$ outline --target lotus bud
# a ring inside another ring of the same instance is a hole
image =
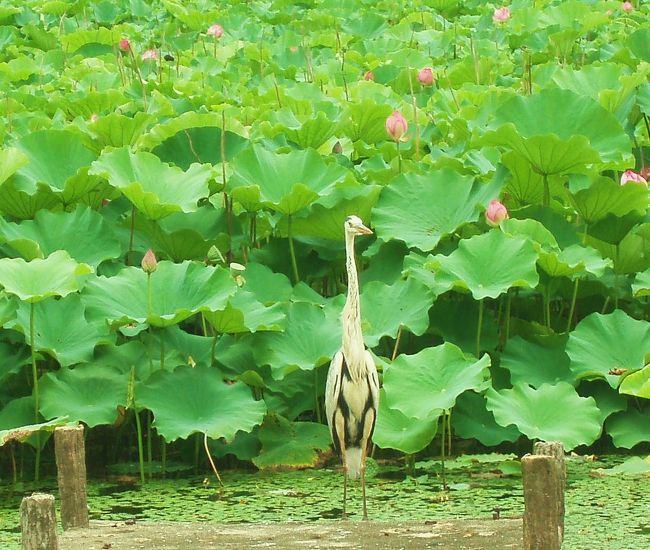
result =
[[[430,67],[425,67],[418,72],[418,80],[423,86],[427,86],[432,85],[435,79],[435,75]]]
[[[157,60],[158,58],[158,54],[156,50],[154,49],[146,49],[142,54],[141,58],[143,61],[152,60]]]
[[[629,182],[645,184],[647,185],[647,180],[640,174],[632,170],[626,170],[622,175],[620,179],[620,184],[623,185]]]
[[[394,111],[386,120],[385,126],[387,131],[391,138],[397,142],[401,140],[406,133],[408,129],[408,124],[406,120],[399,111]]]
[[[126,52],[130,50],[131,46],[129,40],[126,38],[121,38],[118,44],[120,50]]]
[[[374,81],[374,74],[373,72],[369,70],[364,75],[364,80],[369,81]]]
[[[150,248],[145,254],[141,262],[141,266],[144,272],[150,274],[156,271],[158,262],[154,253]]]
[[[213,24],[208,28],[207,33],[208,35],[212,36],[216,39],[220,38],[223,34],[224,30],[222,26],[218,24]]]
[[[634,10],[634,8],[633,4],[629,1],[625,1],[622,6],[623,11],[629,14],[630,13]]]
[[[504,6],[499,8],[495,9],[492,18],[494,23],[502,23],[507,21],[511,16],[509,8]]]
[[[508,212],[506,208],[502,203],[495,199],[490,201],[485,213],[486,222],[491,226],[495,227],[499,225],[501,221],[509,218]]]
[[[92,113],[90,117],[90,122],[92,123],[96,122],[99,118],[98,114],[96,113]]]

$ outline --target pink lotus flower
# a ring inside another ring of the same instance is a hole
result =
[[[630,13],[634,10],[634,6],[633,5],[630,1],[625,1],[622,6],[623,11],[624,11],[629,14]]]
[[[511,16],[509,8],[504,6],[499,8],[495,9],[492,18],[494,23],[502,23],[508,20]]]
[[[156,50],[154,49],[146,49],[142,54],[141,58],[143,61],[152,60],[157,60],[158,58],[158,54]]]
[[[408,129],[408,124],[406,119],[402,115],[399,111],[394,111],[386,120],[385,126],[387,131],[391,138],[397,142],[402,140]]]
[[[509,218],[508,212],[506,208],[502,203],[495,199],[490,201],[490,202],[485,212],[485,218],[487,223],[491,226],[495,227],[499,225],[501,221]]]
[[[144,272],[149,274],[154,272],[157,268],[157,260],[153,250],[149,249],[145,254],[141,262],[141,266]]]
[[[636,172],[632,170],[626,170],[622,175],[620,181],[620,185],[624,185],[630,182],[635,183],[641,183],[647,185],[647,181],[641,174]]]
[[[92,113],[90,117],[90,122],[92,123],[96,122],[99,118],[98,114],[96,113]]]
[[[212,36],[216,39],[220,38],[223,34],[224,30],[222,26],[218,24],[213,24],[208,28],[207,33],[208,35]]]
[[[130,50],[131,46],[129,40],[126,38],[121,38],[118,44],[120,50],[126,52]]]
[[[435,75],[430,67],[425,67],[418,72],[418,80],[422,85],[427,86],[432,85],[435,79]]]
[[[374,81],[374,73],[370,70],[366,72],[363,77],[365,81]]]

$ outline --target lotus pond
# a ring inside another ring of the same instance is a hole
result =
[[[233,522],[322,521],[340,517],[341,475],[333,470],[321,469],[294,472],[225,473],[226,488],[218,491],[202,477],[184,477],[152,481],[143,486],[137,485],[135,477],[117,476],[111,481],[92,481],[89,486],[90,519],[152,521]],[[410,520],[436,520],[456,518],[490,518],[497,513],[501,517],[520,517],[523,512],[523,496],[518,461],[515,455],[466,455],[446,463],[449,491],[443,491],[439,461],[416,462],[413,476],[405,475],[403,465],[380,465],[370,462],[368,492],[372,519],[395,522]],[[567,460],[568,476],[565,547],[574,550],[647,548],[650,524],[644,512],[650,505],[647,486],[649,463],[645,463],[646,474],[633,472],[637,461],[630,459],[623,467],[621,457],[573,457]],[[45,480],[38,485],[20,484],[14,492],[4,485],[0,493],[0,543],[4,549],[19,548],[19,519],[18,508],[22,494],[28,494],[36,488],[56,494],[56,480]],[[350,493],[351,521],[360,520],[360,489],[356,483]],[[137,463],[131,469],[137,477]]]

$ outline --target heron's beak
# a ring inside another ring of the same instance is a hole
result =
[[[372,235],[373,233],[373,231],[364,225],[362,224],[360,224],[357,228],[360,234],[367,235]]]

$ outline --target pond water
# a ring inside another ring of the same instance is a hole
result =
[[[134,476],[116,476],[109,480],[89,480],[90,519],[154,521],[160,520],[173,521],[264,522],[337,520],[341,512],[342,477],[339,471],[329,469],[288,472],[221,472],[226,487],[220,490],[216,484],[201,477],[181,477],[153,480],[140,487]],[[460,518],[520,517],[523,512],[523,494],[518,460],[514,456],[494,455],[467,455],[446,463],[447,491],[443,490],[440,463],[435,460],[418,462],[412,475],[406,475],[403,466],[370,464],[367,488],[370,519],[391,521]],[[564,547],[572,550],[650,548],[650,494],[648,477],[629,475],[598,475],[598,469],[609,468],[622,462],[625,457],[601,457],[593,461],[575,456],[567,461],[566,532]],[[10,550],[20,548],[19,507],[22,496],[37,490],[57,494],[55,479],[47,479],[38,484],[20,484],[16,487],[0,486],[0,548]],[[348,496],[348,510],[353,520],[361,517],[361,491],[358,483],[352,483]]]

